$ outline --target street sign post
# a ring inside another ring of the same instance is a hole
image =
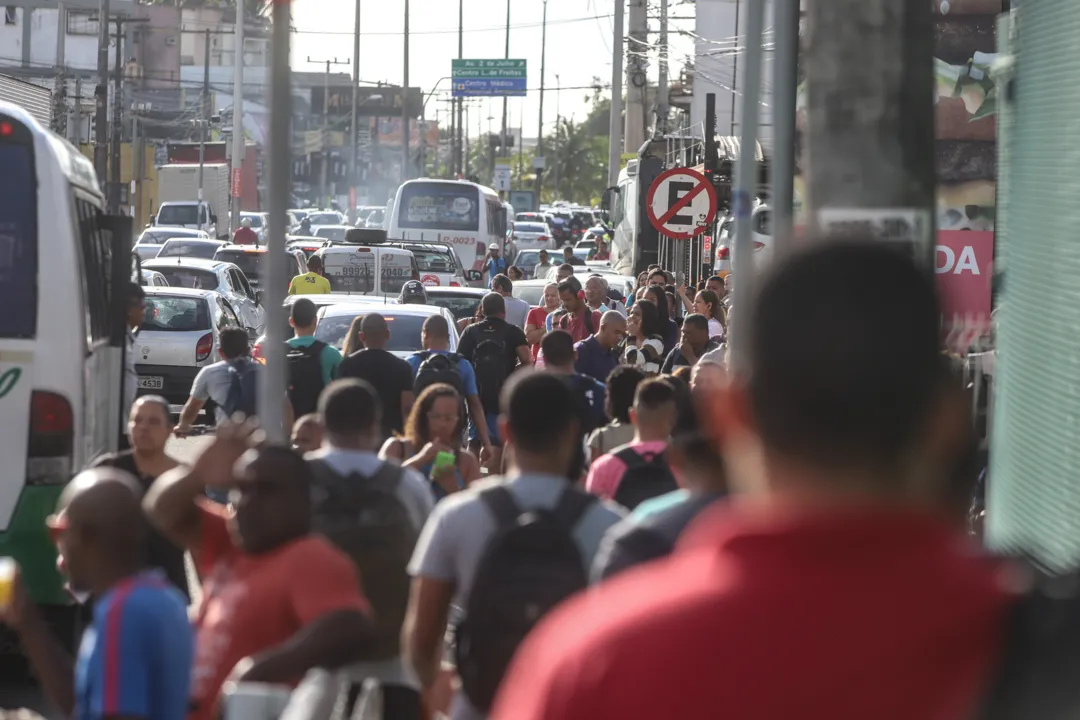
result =
[[[524,97],[527,93],[527,61],[523,59],[452,59],[452,97]]]
[[[714,188],[701,173],[689,168],[677,167],[663,172],[651,185],[646,198],[646,210],[651,224],[664,236],[678,240],[687,240],[705,232],[715,220],[717,209],[717,200]]]

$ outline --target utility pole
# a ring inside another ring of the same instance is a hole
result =
[[[330,73],[332,65],[343,65],[348,64],[349,60],[339,61],[335,56],[334,60],[325,60],[323,116],[323,125],[321,142],[323,156],[321,172],[321,178],[319,202],[320,207],[328,207],[327,194],[329,186],[329,168],[331,157],[331,153],[329,141],[329,115]],[[312,63],[317,62],[309,56],[307,62]]]
[[[108,53],[110,42],[109,24],[110,0],[100,0],[98,17],[99,27],[97,69],[98,81],[95,87],[95,116],[94,159],[95,172],[99,182],[104,186],[106,181],[108,158],[107,141],[108,109],[107,105],[108,87]]]
[[[833,0],[808,4],[808,31],[807,78],[808,104],[807,191],[810,226],[818,233],[830,232],[833,221],[862,223],[861,237],[873,236],[876,225],[888,239],[912,244],[915,257],[933,269],[935,196],[933,78],[933,17],[930,3],[897,3],[890,0]]]
[[[351,117],[350,126],[351,136],[350,140],[349,181],[350,188],[349,197],[349,225],[355,225],[357,217],[358,175],[358,104],[359,65],[361,18],[361,0],[356,0],[355,5],[353,49],[353,76],[351,96]]]
[[[764,29],[764,2],[750,2],[747,13],[746,52],[743,80],[743,99],[740,122],[740,145],[736,169],[736,189],[733,195],[736,234],[733,258],[733,273],[736,279],[734,307],[745,308],[750,306],[754,282],[753,251],[753,233],[751,225],[751,214],[758,181],[757,152],[762,56],[762,40]],[[733,315],[734,328],[729,342],[735,367],[740,371],[744,370],[748,343],[741,321],[747,314],[736,311]],[[862,0],[848,0],[856,3]]]
[[[76,75],[75,82],[75,96],[73,106],[69,114],[68,131],[68,138],[76,147],[80,147],[82,136],[82,117],[81,98],[82,90],[81,85],[82,81],[81,76]]]
[[[656,108],[657,116],[654,137],[660,138],[667,134],[667,123],[670,112],[669,107],[669,56],[668,33],[668,0],[660,0],[659,37],[659,63]]]
[[[269,152],[269,224],[267,236],[268,251],[263,267],[261,286],[262,303],[265,309],[267,341],[263,351],[266,363],[258,389],[258,417],[269,442],[282,443],[287,436],[283,424],[283,399],[286,395],[285,336],[283,325],[287,324],[283,301],[288,280],[285,251],[286,219],[291,181],[291,140],[292,106],[290,68],[291,3],[277,1],[273,4],[272,17]]]
[[[409,89],[409,69],[410,61],[409,42],[410,38],[409,21],[409,15],[410,5],[409,0],[404,1],[403,70],[402,99],[402,145],[403,149],[402,160],[402,170],[401,181],[404,182],[410,179],[410,136]]]
[[[135,211],[132,216],[139,218],[140,226],[147,219],[141,215],[144,207],[143,203],[144,199],[143,191],[145,168],[145,139],[140,136],[137,115],[133,119],[133,154],[135,158],[135,172],[133,176],[135,184]]]
[[[464,98],[457,98],[456,109],[456,125],[455,172],[459,175],[463,175],[465,168],[464,131],[463,119],[464,107]],[[464,0],[459,0],[458,27],[458,56],[459,60],[464,58],[463,53],[463,8]]]
[[[116,46],[114,54],[114,67],[113,90],[114,95],[111,149],[110,172],[110,186],[108,196],[109,213],[118,214],[120,210],[121,176],[120,167],[122,136],[122,124],[123,104],[122,89],[123,69],[122,46],[123,19],[116,18]],[[107,25],[107,17],[101,20]]]
[[[136,150],[139,140],[138,115],[133,112],[132,120],[131,153],[130,152],[132,169],[131,176],[131,183],[129,189],[129,203],[131,210],[131,215],[133,223],[137,223],[140,207],[137,202],[136,188],[141,187],[141,175],[140,168],[138,164],[138,154]],[[135,225],[135,229],[138,230],[139,225]]]
[[[245,28],[244,1],[236,2],[236,10],[234,44],[234,72],[232,150],[232,176],[230,186],[232,197],[232,209],[230,217],[229,235],[230,239],[240,226],[242,206],[241,198],[242,168],[246,153],[246,146],[243,125],[243,66],[245,42]]]
[[[717,123],[716,108],[716,93],[706,93],[705,116],[703,128],[704,142],[704,174],[707,181],[715,188],[718,183],[719,159],[716,142],[716,127]],[[702,241],[701,263],[704,277],[708,277],[712,275],[714,252],[710,246],[708,253],[705,249],[704,242]],[[706,235],[711,236],[715,239],[716,220],[712,226],[706,230]]]
[[[204,180],[205,146],[210,118],[209,111],[210,100],[209,79],[210,46],[211,42],[211,30],[206,28],[204,38],[204,74],[201,101],[200,140],[199,152],[198,185],[199,218],[201,222],[202,206],[204,199]]]
[[[552,148],[553,162],[553,200],[560,200],[559,186],[560,176],[561,134],[561,79],[559,74],[555,74],[557,86],[556,96],[557,112],[554,140],[554,147]]]
[[[546,33],[548,0],[543,0],[542,41],[540,83],[540,92],[537,147],[535,157],[538,161],[543,159],[543,130],[545,85],[546,63]],[[537,205],[541,204],[543,167],[535,167],[535,192]]]
[[[796,0],[774,0],[773,7],[774,46],[773,69],[773,111],[772,115],[774,147],[771,175],[772,190],[770,203],[772,210],[773,250],[778,255],[788,252],[793,244],[794,177],[796,166],[795,147],[797,78],[799,43],[800,1]]]
[[[500,152],[499,157],[507,157],[508,143],[507,144],[508,106],[508,98],[504,96],[502,100],[502,118],[500,140]],[[505,51],[504,58],[510,59],[510,41],[511,19],[511,0],[507,0],[506,11]],[[500,190],[500,196],[504,195]]]
[[[729,135],[734,136],[736,109],[738,96],[739,80],[739,57],[740,53],[734,52],[733,59],[730,116]],[[735,38],[737,46],[747,47],[740,30],[741,0],[736,0],[735,15]]]
[[[611,188],[617,185],[621,164],[623,122],[622,118],[623,98],[622,94],[623,82],[623,44],[625,0],[615,0],[612,67],[612,78],[611,87],[612,91],[609,127],[608,183]]]
[[[645,139],[647,105],[646,98],[648,81],[647,76],[648,31],[647,4],[646,0],[629,0],[628,13],[629,31],[627,49],[627,92],[624,141],[624,152],[635,153],[639,150]]]

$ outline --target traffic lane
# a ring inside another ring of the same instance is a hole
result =
[[[213,438],[213,435],[207,434],[205,435],[195,435],[183,438],[179,438],[175,436],[171,437],[167,444],[166,449],[167,454],[183,464],[191,464],[205,448]]]

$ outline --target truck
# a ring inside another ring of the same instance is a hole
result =
[[[195,164],[169,164],[158,167],[158,210],[151,223],[157,227],[182,227],[204,231],[212,238],[227,238],[230,190],[229,179],[229,167],[226,163],[203,164],[203,200],[200,207],[199,196],[199,166]]]

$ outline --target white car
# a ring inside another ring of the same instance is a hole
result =
[[[171,287],[216,291],[226,298],[237,315],[241,326],[259,331],[265,326],[265,313],[257,300],[256,293],[239,267],[235,264],[218,260],[208,260],[192,258],[156,259],[143,264],[143,269],[157,272],[163,275]]]
[[[292,304],[301,297],[308,299],[319,308],[335,305],[350,304],[378,307],[391,306],[396,306],[396,300],[376,296],[358,295],[340,295],[313,294],[309,295],[287,295],[283,303],[285,310],[285,321],[283,329],[285,339],[293,337],[294,332],[288,320],[291,315]],[[262,351],[267,339],[265,331],[261,336],[257,338],[252,347],[252,357],[261,362],[265,362]]]
[[[382,207],[373,209],[364,219],[363,227],[369,228],[378,229],[383,227],[386,215],[386,208]],[[359,221],[357,226],[360,226]]]
[[[467,287],[468,275],[478,271],[466,271],[453,245],[446,243],[428,243],[398,242],[391,245],[410,251],[414,256],[419,273],[421,282],[428,287]]]
[[[263,260],[268,250],[265,245],[258,246],[226,244],[215,253],[214,259],[236,265],[245,276],[252,288],[256,291],[260,289],[263,270]],[[297,275],[307,273],[306,264],[307,260],[303,250],[285,248],[287,259],[286,277],[290,280]]]
[[[154,259],[164,243],[173,238],[187,238],[210,239],[208,234],[204,231],[177,227],[152,227],[144,230],[136,241],[133,249],[142,260]]]
[[[315,230],[321,226],[332,225],[341,225],[345,223],[345,218],[340,212],[329,210],[313,210],[306,216],[312,235],[315,235]]]
[[[169,284],[164,275],[159,272],[143,269],[141,271],[142,285],[145,287],[169,287]]]
[[[453,314],[446,308],[428,305],[404,304],[383,305],[371,304],[341,303],[320,308],[315,338],[341,349],[354,318],[374,311],[385,318],[392,334],[385,350],[401,358],[423,350],[421,339],[421,329],[426,319],[434,314],[445,317],[450,330],[449,351],[456,351],[459,338]]]
[[[549,229],[546,223],[539,222],[515,221],[511,238],[515,244],[518,252],[525,250],[535,250],[546,249],[550,251],[555,249],[553,240]]]
[[[323,225],[316,228],[313,225],[312,236],[332,242],[340,243],[345,242],[347,231],[355,229],[353,226],[345,225]]]
[[[227,327],[243,327],[235,310],[225,298],[216,291],[174,287],[162,288],[145,288],[146,296],[144,318],[136,335],[134,347],[139,394],[161,395],[172,405],[182,405],[188,398],[194,378],[200,369],[219,360],[220,334]]]
[[[225,245],[224,241],[196,238],[171,238],[163,244],[155,257],[156,259],[169,258],[179,258],[212,259],[219,248]]]
[[[516,298],[523,300],[533,307],[541,305],[543,300],[543,291],[545,286],[550,284],[551,280],[543,279],[530,279],[532,280],[517,281],[513,283],[512,295]]]
[[[754,266],[758,271],[766,264],[771,256],[772,242],[771,209],[767,204],[758,204],[751,213],[752,239],[754,254]],[[734,219],[727,219],[721,223],[716,243],[714,257],[713,274],[725,276],[734,269],[732,263],[736,231]]]

